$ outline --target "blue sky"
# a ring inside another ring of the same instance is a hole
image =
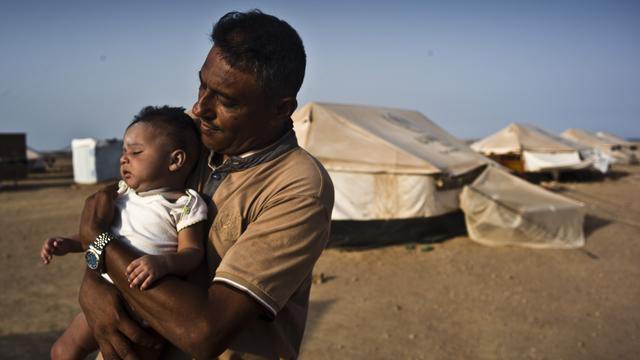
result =
[[[28,145],[43,150],[64,148],[76,137],[119,138],[134,114],[147,104],[192,106],[197,91],[197,72],[211,45],[208,36],[213,23],[227,11],[257,8],[287,20],[301,34],[308,54],[307,76],[299,97],[300,105],[312,101],[366,104],[419,110],[459,138],[485,137],[512,122],[529,122],[556,133],[573,126],[593,131],[604,130],[626,137],[640,137],[640,1],[359,1],[268,1],[182,1],[5,1],[0,2],[0,132],[26,132]]]

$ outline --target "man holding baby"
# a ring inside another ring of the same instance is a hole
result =
[[[132,320],[123,301],[152,329],[173,345],[164,350],[163,358],[297,358],[304,330],[309,302],[312,269],[329,239],[330,218],[333,205],[333,186],[327,173],[318,161],[298,146],[290,117],[297,106],[296,97],[304,77],[306,57],[302,41],[294,29],[284,21],[255,10],[244,13],[234,12],[225,15],[215,25],[212,35],[213,45],[199,73],[200,87],[192,112],[199,124],[204,150],[191,179],[192,186],[210,200],[210,225],[206,241],[206,277],[192,276],[190,280],[169,275],[145,291],[129,286],[125,267],[139,255],[115,239],[105,246],[99,261],[113,281],[113,285],[102,281],[97,271],[87,269],[80,293],[80,303],[105,358],[138,359],[135,344],[153,348],[157,341],[149,329]],[[81,221],[80,234],[85,248],[108,229],[113,217],[113,194],[107,189],[87,198]]]

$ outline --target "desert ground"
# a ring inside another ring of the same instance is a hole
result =
[[[397,238],[398,244],[371,248],[330,248],[325,251],[315,268],[308,324],[301,359],[639,359],[640,352],[640,166],[615,167],[614,176],[590,181],[564,181],[547,185],[555,191],[585,203],[588,213],[585,224],[586,246],[578,250],[535,250],[512,247],[492,248],[477,244],[463,235],[439,237],[437,242],[403,242],[403,230],[386,233],[372,233],[372,242],[377,236],[386,243]],[[75,254],[57,258],[47,267],[37,259],[41,243],[48,236],[75,233],[84,198],[100,186],[76,186],[66,172],[32,176],[17,183],[3,181],[0,186],[0,285],[0,359],[45,359],[52,343],[78,311],[77,291],[84,265],[81,255]]]

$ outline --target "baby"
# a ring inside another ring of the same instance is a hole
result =
[[[145,254],[130,263],[126,270],[130,286],[146,290],[157,280],[168,274],[183,276],[194,270],[202,261],[204,254],[203,241],[207,216],[207,206],[203,199],[193,190],[185,188],[186,179],[196,163],[200,148],[199,135],[191,118],[184,113],[184,108],[165,107],[146,107],[136,116],[125,132],[120,165],[121,177],[119,195],[115,202],[116,214],[111,229],[121,242],[128,244]],[[82,359],[99,348],[84,315],[79,313],[51,349],[51,358]],[[78,236],[65,237],[53,237],[45,240],[40,255],[43,262],[48,265],[54,255],[60,256],[70,252],[83,252]],[[112,281],[104,274],[105,279]]]

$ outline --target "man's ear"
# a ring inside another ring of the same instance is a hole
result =
[[[173,151],[170,156],[170,161],[169,170],[172,171],[176,171],[180,169],[185,165],[186,161],[186,154],[184,150],[179,149]]]
[[[286,118],[290,118],[292,114],[296,109],[298,104],[296,97],[285,97],[279,99],[276,105],[276,114],[278,119]]]

